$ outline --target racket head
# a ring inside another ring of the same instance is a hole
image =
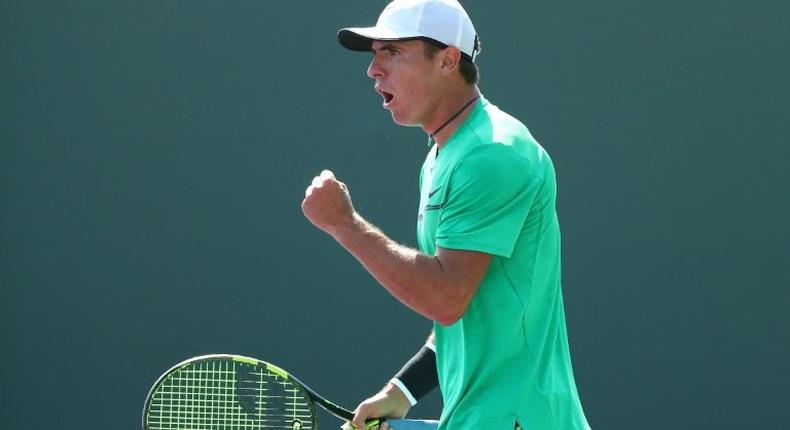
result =
[[[309,396],[298,382],[293,381],[287,372],[272,364],[252,358],[237,355],[213,354],[188,359],[172,367],[159,378],[149,391],[142,414],[143,430],[219,430],[229,428],[242,430],[263,428],[279,430],[308,430],[317,429],[315,407]]]

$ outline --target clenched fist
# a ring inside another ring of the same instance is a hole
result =
[[[343,226],[353,222],[354,209],[348,189],[345,184],[337,180],[332,172],[328,170],[323,170],[320,175],[314,178],[311,184],[305,191],[305,197],[301,205],[303,213],[315,226],[331,235]]]

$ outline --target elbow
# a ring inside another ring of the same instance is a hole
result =
[[[444,327],[446,327],[450,326],[454,324],[459,320],[461,319],[462,314],[460,315],[449,315],[438,317],[435,320],[438,324]]]
[[[445,327],[453,325],[464,316],[469,304],[469,300],[464,300],[462,297],[457,300],[451,301],[443,306],[434,318],[437,323]]]

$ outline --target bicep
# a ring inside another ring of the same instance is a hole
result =
[[[476,251],[458,250],[440,247],[438,247],[435,256],[442,268],[450,288],[451,288],[461,295],[464,311],[479,287],[487,271],[492,258],[491,254]]]

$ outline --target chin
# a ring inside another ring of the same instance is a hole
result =
[[[414,120],[411,118],[405,118],[391,111],[392,120],[396,124],[402,126],[411,127],[420,126],[419,122]]]

